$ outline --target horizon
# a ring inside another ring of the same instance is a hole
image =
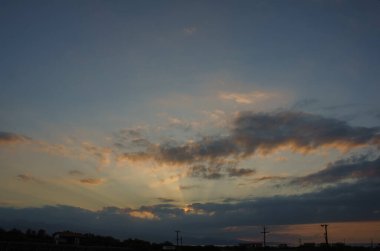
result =
[[[295,244],[299,239],[315,241],[323,238],[322,228],[314,228],[314,224],[329,224],[332,240],[368,243],[368,238],[380,244],[380,125],[380,14],[380,0],[253,1],[161,1],[73,0],[61,1],[39,0],[0,0],[0,228],[40,228],[58,231],[63,229],[151,241],[172,239],[176,230],[181,230],[190,244],[218,244],[261,239],[260,228],[266,224],[271,231],[267,238]]]
[[[49,244],[48,238],[54,238],[55,235],[59,233],[69,233],[78,234],[79,238],[84,240],[89,237],[92,238],[96,237],[105,238],[111,237],[113,240],[108,242],[107,247],[114,240],[121,243],[127,241],[142,241],[150,244],[151,245],[160,245],[185,246],[205,246],[228,247],[234,247],[243,245],[258,244],[264,245],[264,240],[255,239],[245,240],[243,239],[238,242],[234,242],[222,244],[214,244],[210,243],[204,244],[201,243],[197,244],[183,244],[183,238],[182,231],[179,231],[178,240],[174,240],[148,241],[143,239],[131,238],[119,238],[108,235],[99,235],[95,233],[85,232],[79,232],[71,231],[67,229],[58,231],[46,231],[46,229],[29,229],[31,228],[24,229],[12,228],[7,230],[0,228],[2,234],[5,232],[11,233],[15,231],[21,233],[30,238],[38,238],[36,239],[22,239],[22,242],[34,240],[35,241],[39,239]],[[324,246],[326,243],[322,241],[314,239],[314,240],[309,239],[305,241],[298,239],[298,242],[292,242],[276,240],[269,240],[267,239],[265,247],[279,247],[282,245],[287,245],[287,247],[300,247],[309,245]],[[337,245],[343,245],[349,247],[373,247],[380,246],[380,243],[375,243],[371,237],[368,242],[350,242],[350,239],[346,239],[347,236],[341,240],[335,236],[332,239],[330,233],[329,237],[329,241],[328,245],[338,247]],[[315,233],[316,228],[323,225],[313,224],[308,224],[306,225],[310,230],[312,226]],[[336,228],[336,225],[335,226],[333,232],[335,234],[340,227]],[[343,223],[345,226],[353,223]],[[341,226],[341,223],[333,223]],[[270,226],[276,228],[282,226]],[[90,244],[85,241],[85,245]],[[1,242],[5,236],[2,236]],[[258,226],[256,230],[260,230]],[[16,239],[12,239],[12,241],[16,241]],[[258,233],[263,234],[263,231]],[[80,243],[74,244],[72,245],[77,245]],[[331,227],[331,224],[327,225]],[[178,231],[172,231],[175,233]],[[175,242],[178,241],[178,244]]]

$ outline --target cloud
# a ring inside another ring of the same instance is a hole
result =
[[[231,100],[237,103],[242,104],[251,104],[263,101],[276,96],[276,94],[260,91],[255,91],[257,92],[245,93],[236,93],[230,92],[232,93],[223,92],[219,93],[219,98],[225,100]]]
[[[340,160],[330,164],[324,169],[315,173],[302,177],[296,178],[290,182],[293,184],[305,186],[312,185],[317,185],[340,182],[347,180],[355,180],[375,177],[380,178],[380,157],[374,160],[370,160],[368,155],[364,155],[359,157],[353,157],[346,159]]]
[[[257,113],[246,112],[240,114],[235,121],[235,126],[233,130],[233,137],[236,143],[244,150],[243,155],[249,155],[257,152],[270,153],[282,147],[287,147],[295,151],[307,153],[312,150],[322,147],[331,147],[345,150],[360,146],[376,143],[379,138],[379,128],[357,127],[350,126],[346,122],[307,113],[297,112]]]
[[[134,210],[129,212],[129,215],[135,218],[145,219],[150,220],[158,220],[159,218],[151,212],[147,211],[144,211]]]
[[[86,151],[93,156],[98,160],[100,165],[102,166],[106,166],[110,164],[111,160],[111,155],[112,151],[111,148],[103,147],[99,147],[92,144],[88,142],[84,142],[83,141],[82,146],[85,150]]]
[[[76,148],[72,146],[68,146],[64,144],[54,144],[47,142],[39,140],[34,140],[33,143],[37,150],[54,155],[57,155],[67,157],[71,157],[78,158],[80,154]]]
[[[258,154],[267,155],[280,150],[289,150],[306,154],[323,147],[334,148],[346,151],[356,147],[374,145],[380,144],[379,127],[359,127],[351,126],[346,122],[339,120],[302,112],[282,111],[271,113],[264,113],[242,112],[236,116],[225,135],[206,136],[196,141],[190,141],[185,143],[173,142],[153,143],[146,139],[145,147],[140,147],[138,151],[126,151],[118,156],[118,160],[141,161],[151,160],[160,163],[183,166],[187,166],[189,176],[210,179],[217,179],[227,176],[234,176],[235,172],[227,170],[235,166],[242,160]]]
[[[180,129],[187,132],[188,131],[189,131],[200,126],[200,123],[195,121],[191,122],[184,121],[178,118],[172,117],[170,117],[169,120],[169,126],[173,128]]]
[[[221,173],[221,167],[215,165],[209,166],[200,164],[198,165],[194,165],[190,166],[188,172],[188,176],[193,177],[207,179],[219,179],[225,176],[222,174]]]
[[[4,132],[0,131],[0,146],[2,145],[17,144],[22,143],[26,143],[30,141],[31,140],[30,138],[23,135],[8,132]]]
[[[192,205],[186,205],[183,209],[183,210],[185,214],[202,215],[212,216],[216,213],[214,211],[210,211],[204,210],[195,206],[196,204]]]
[[[240,168],[231,168],[227,170],[230,177],[237,177],[246,176],[250,176],[256,173],[256,171],[252,169]]]
[[[175,200],[170,198],[166,198],[160,197],[158,198],[157,199],[157,200],[163,203],[172,203],[177,201]]]
[[[82,150],[75,145],[71,144],[55,144],[41,140],[36,140],[24,135],[6,132],[0,132],[0,146],[3,145],[24,144],[28,143],[28,146],[33,149],[38,151],[47,153],[49,154],[62,156],[66,157],[79,158],[83,157]]]
[[[196,33],[197,32],[197,28],[193,26],[189,27],[187,27],[183,29],[183,33],[186,35],[190,36]]]
[[[26,182],[32,182],[40,184],[44,183],[39,179],[29,174],[20,174],[15,177],[17,177],[19,181]]]
[[[94,185],[99,185],[105,182],[104,181],[103,179],[95,178],[86,178],[78,180],[83,184]]]
[[[197,185],[182,185],[178,187],[180,188],[178,189],[183,190],[188,190],[197,189],[201,187]]]
[[[288,179],[288,177],[280,176],[261,176],[263,177],[254,178],[253,180],[256,182],[258,182],[270,180],[281,180]]]
[[[76,176],[80,176],[84,175],[84,173],[78,170],[70,170],[68,173],[71,175]]]

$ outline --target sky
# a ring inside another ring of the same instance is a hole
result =
[[[380,1],[323,0],[249,1],[200,0],[188,1],[116,1],[0,0],[0,228],[44,228],[51,232],[67,229],[113,236],[123,239],[138,238],[154,242],[175,241],[175,230],[180,230],[185,244],[234,244],[246,241],[262,241],[262,226],[268,229],[267,241],[274,243],[324,242],[322,224],[329,224],[329,237],[332,242],[363,243],[380,242],[380,98]]]

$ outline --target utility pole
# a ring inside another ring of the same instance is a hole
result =
[[[328,246],[328,234],[327,230],[328,224],[321,224],[321,227],[325,228],[324,229],[324,234],[326,246]]]
[[[264,239],[263,246],[266,247],[266,234],[270,232],[266,231],[266,227],[264,225],[263,230],[264,231],[260,233],[263,233],[263,239],[264,237],[263,241]]]
[[[176,245],[178,248],[179,244],[179,235],[180,231],[178,230],[174,231],[176,232]]]

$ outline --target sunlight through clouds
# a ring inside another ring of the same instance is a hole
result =
[[[0,228],[44,228],[52,232],[68,229],[108,234],[120,238],[139,238],[158,243],[173,239],[175,229],[186,232],[186,244],[236,244],[244,240],[259,241],[262,225],[268,225],[274,242],[320,241],[320,224],[331,224],[332,240],[341,242],[344,236],[352,242],[367,242],[364,235],[356,238],[350,226],[362,231],[378,231],[380,180],[379,162],[380,158],[379,39],[380,5],[375,1],[178,1],[74,1],[53,1],[48,4],[21,0],[0,2],[1,57],[0,63]]]

